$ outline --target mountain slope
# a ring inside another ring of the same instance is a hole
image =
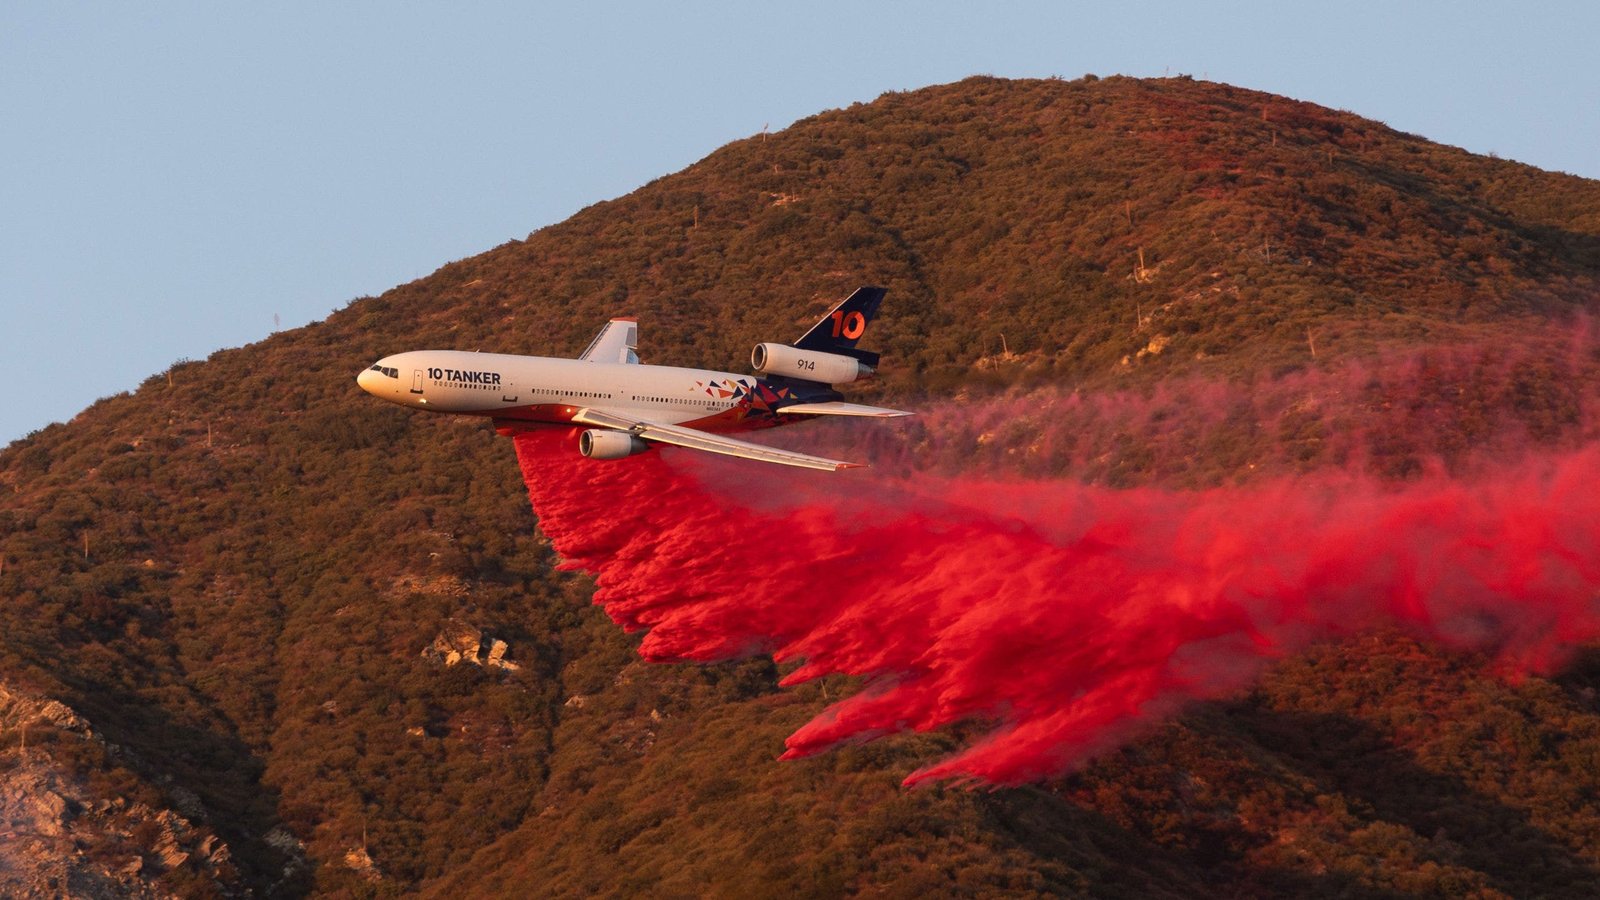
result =
[[[149,867],[160,885],[199,893],[204,878],[270,893],[544,885],[556,893],[1122,892],[1562,892],[1600,865],[1591,758],[1599,732],[1593,667],[1507,686],[1453,657],[1386,634],[1288,662],[1251,696],[1201,711],[1058,785],[987,793],[897,789],[898,778],[950,745],[949,735],[905,737],[778,765],[783,736],[848,683],[777,692],[769,663],[646,667],[538,536],[509,446],[480,424],[420,417],[373,403],[351,384],[356,371],[385,352],[429,346],[572,356],[610,315],[638,315],[646,361],[735,368],[757,340],[789,340],[832,301],[863,282],[892,288],[873,343],[886,354],[885,376],[852,396],[914,405],[1059,384],[1090,393],[1140,391],[1189,379],[1240,387],[1424,347],[1521,346],[1600,299],[1600,184],[1443,147],[1343,112],[1190,79],[1015,82],[978,78],[817,115],[777,134],[738,141],[627,196],[338,312],[324,322],[174,368],[0,453],[0,684],[65,703],[104,737],[98,745],[37,725],[27,759],[6,750],[0,765],[21,772],[42,754],[98,791],[178,808],[225,842],[233,868]],[[1591,349],[1570,367],[1531,365],[1524,390],[1495,401],[1547,442],[1570,441],[1587,419],[1564,389],[1594,371]],[[1173,466],[1111,436],[1092,454],[1119,484],[1163,479]],[[518,669],[446,663],[434,645],[502,639]],[[1288,439],[1282,423],[1226,423],[1230,439],[1258,448]]]

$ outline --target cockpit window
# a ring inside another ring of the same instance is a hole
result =
[[[398,379],[398,370],[393,367],[386,367],[376,364],[370,367],[369,371],[376,371],[388,377]]]

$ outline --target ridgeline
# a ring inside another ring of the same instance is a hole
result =
[[[1136,393],[1183,381],[1251,385],[1434,348],[1530,346],[1600,306],[1600,183],[1470,154],[1343,112],[1208,82],[1090,77],[1073,82],[978,79],[879,98],[728,145],[686,170],[296,330],[163,372],[0,451],[0,832],[0,892],[595,894],[777,896],[1007,894],[1586,895],[1600,878],[1600,657],[1585,655],[1560,676],[1507,683],[1474,659],[1388,634],[1367,635],[1286,661],[1244,697],[1208,705],[1057,782],[1001,791],[898,787],[902,776],[954,746],[960,734],[903,735],[780,765],[784,737],[855,683],[836,678],[782,692],[769,659],[708,666],[645,665],[539,537],[510,446],[484,423],[407,413],[360,393],[354,374],[384,353],[423,347],[574,356],[611,315],[637,315],[645,361],[738,370],[756,341],[789,339],[857,284],[892,289],[870,344],[885,355],[884,375],[851,398],[907,406],[1056,389]],[[1593,438],[1582,399],[1600,364],[1591,341],[1576,357],[1516,356],[1495,385],[1471,382],[1471,365],[1433,385],[1426,402],[1451,423],[1511,422],[1546,445]],[[1109,431],[1093,471],[1034,465],[1029,474],[1188,485],[1164,459]],[[1234,443],[1265,450],[1304,431],[1300,420],[1230,422]],[[1189,448],[1200,482],[1231,478],[1217,453]]]

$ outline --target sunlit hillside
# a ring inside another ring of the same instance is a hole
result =
[[[863,283],[891,289],[867,343],[884,354],[883,375],[850,398],[917,408],[1014,402],[1035,394],[1162,397],[1180,420],[1194,391],[1284,399],[1228,406],[1188,441],[1089,404],[1071,449],[1014,463],[1032,432],[964,432],[930,458],[912,423],[864,447],[906,463],[1188,488],[1248,477],[1247,460],[1296,471],[1339,463],[1319,422],[1357,420],[1383,438],[1377,473],[1410,478],[1433,450],[1458,456],[1508,430],[1544,448],[1594,439],[1595,341],[1562,341],[1600,308],[1600,183],[1448,148],[1349,113],[1203,81],[1088,78],[1072,82],[981,79],[887,96],[730,144],[683,171],[292,332],[181,365],[0,451],[0,832],[0,891],[83,892],[745,896],[929,895],[1589,895],[1600,874],[1600,665],[1589,655],[1556,677],[1505,681],[1476,660],[1385,631],[1285,659],[1257,688],[1205,706],[1056,782],[999,790],[898,785],[963,734],[902,735],[780,764],[784,737],[855,684],[839,678],[779,691],[776,666],[760,658],[708,666],[643,664],[628,636],[590,604],[593,582],[564,571],[537,529],[510,445],[486,424],[408,413],[359,392],[354,374],[384,353],[432,347],[574,356],[611,315],[638,316],[644,361],[743,370],[753,343],[792,339],[831,303]],[[1376,374],[1310,407],[1291,395],[1295,377],[1355,378],[1364,365]],[[1384,379],[1385,361],[1421,355],[1423,379]],[[805,426],[774,438],[804,448]],[[488,663],[496,639],[512,667]]]

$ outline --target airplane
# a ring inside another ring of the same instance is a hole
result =
[[[583,456],[607,461],[645,452],[658,443],[789,466],[835,471],[860,465],[737,440],[727,434],[782,425],[819,416],[890,418],[912,415],[904,411],[847,403],[833,386],[874,376],[880,356],[856,347],[887,291],[880,287],[861,287],[833,308],[793,344],[760,343],[752,351],[752,367],[760,377],[716,371],[642,364],[637,354],[638,324],[635,318],[612,318],[577,359],[440,350],[410,351],[384,357],[357,375],[358,386],[375,396],[403,406],[435,412],[491,418],[498,432],[508,435],[540,426],[583,425],[576,448]]]

